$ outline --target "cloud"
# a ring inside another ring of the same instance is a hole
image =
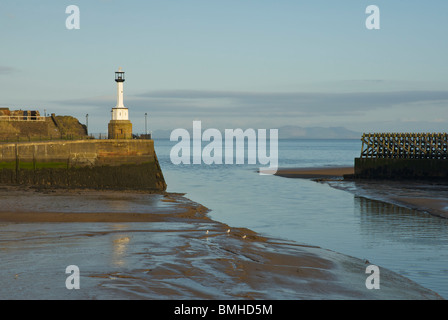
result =
[[[251,92],[215,91],[175,90],[171,91],[157,91],[144,93],[132,97],[132,102],[138,105],[149,104],[162,112],[169,110],[177,112],[197,113],[199,112],[219,114],[233,112],[241,115],[256,116],[268,116],[275,114],[310,116],[325,114],[325,115],[343,115],[383,108],[389,108],[399,105],[448,100],[448,91],[416,91],[382,92],[336,93],[265,92],[267,93]]]
[[[153,117],[168,118],[173,122],[179,119],[213,119],[217,121],[226,121],[232,123],[262,121],[267,124],[275,120],[284,124],[301,122],[305,124],[308,118],[313,123],[338,121],[345,124],[361,120],[385,121],[390,120],[393,115],[395,119],[399,119],[409,110],[408,114],[418,117],[439,109],[448,104],[448,91],[412,91],[378,92],[328,93],[282,92],[249,92],[227,91],[191,90],[163,90],[125,96],[125,105],[135,114],[149,112]],[[98,110],[108,110],[115,105],[115,96],[108,96],[73,100],[59,101],[60,104],[79,107],[90,106]]]
[[[0,66],[0,75],[8,75],[14,73],[18,71],[16,68],[5,66]]]

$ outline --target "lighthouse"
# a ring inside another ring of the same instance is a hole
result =
[[[111,119],[108,126],[108,139],[132,139],[132,124],[129,119],[129,113],[128,109],[124,106],[123,91],[124,84],[125,80],[125,72],[122,71],[122,68],[118,68],[120,69],[115,73],[115,80],[117,84],[117,102],[116,106],[112,110],[111,114]]]

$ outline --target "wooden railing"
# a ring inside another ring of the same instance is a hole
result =
[[[420,159],[448,159],[447,151],[448,139],[448,133],[367,133],[369,134],[364,133],[362,137],[362,141],[361,158],[391,158]]]

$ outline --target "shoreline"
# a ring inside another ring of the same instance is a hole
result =
[[[396,197],[391,199],[396,202],[393,203],[412,209],[421,211],[426,212],[439,217],[443,218],[448,219],[448,199],[420,198],[410,198]]]
[[[368,290],[365,286],[367,262],[319,247],[308,246],[264,237],[246,228],[234,228],[209,218],[207,208],[186,198],[181,194],[152,194],[129,192],[74,190],[40,190],[9,187],[0,189],[4,205],[0,210],[0,234],[16,233],[23,228],[22,239],[0,239],[0,247],[19,247],[21,256],[19,260],[11,250],[2,250],[0,263],[7,263],[8,268],[0,268],[3,283],[0,293],[1,299],[107,299],[111,298],[166,299],[386,299],[442,299],[438,294],[406,278],[386,269],[381,269],[381,276],[389,280],[381,286],[381,290]],[[81,264],[88,260],[87,272],[83,273],[84,290],[73,293],[54,281],[55,267],[60,268],[59,263],[67,259],[67,248],[76,251],[71,260]],[[48,276],[42,275],[26,293],[14,290],[28,285],[26,263],[27,256],[35,264],[35,257],[42,249],[45,253],[45,259],[38,261],[36,268],[48,271]],[[17,199],[28,199],[23,205],[44,203],[45,211],[37,205],[33,211],[19,206],[12,207]],[[66,206],[78,202],[80,198],[88,204],[75,209]],[[125,204],[131,204],[130,210],[122,210]],[[41,285],[54,290],[42,290]],[[41,247],[35,247],[35,242],[41,243]],[[104,255],[109,257],[104,265]],[[99,208],[94,205],[104,205]]]
[[[275,175],[287,178],[294,178],[309,179],[318,182],[328,182],[331,187],[357,194],[356,192],[330,183],[335,180],[343,180],[343,175],[349,175],[354,173],[354,167],[340,166],[342,167],[326,167],[304,168],[279,168]],[[448,199],[425,197],[414,197],[389,195],[380,199],[374,198],[374,200],[378,200],[407,208],[429,213],[429,214],[443,218],[448,218]],[[403,181],[387,180],[359,180],[359,181],[350,179],[349,182],[360,183],[364,185],[373,184],[393,184],[402,183]],[[420,183],[425,184],[425,181],[417,181]],[[405,183],[414,182],[412,181],[404,181]],[[362,196],[370,197],[363,194]]]
[[[340,166],[342,167],[333,167],[301,168],[279,168],[275,174],[275,175],[288,178],[296,178],[313,179],[336,178],[341,178],[345,175],[354,173],[354,167]]]

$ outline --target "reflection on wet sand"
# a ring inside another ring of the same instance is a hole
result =
[[[424,240],[427,241],[428,235],[434,232],[437,234],[446,228],[448,220],[438,220],[423,211],[412,209],[397,205],[363,197],[355,196],[354,200],[356,212],[359,212],[360,224],[363,234],[385,238],[388,238],[392,241],[398,242],[402,239],[418,243]]]
[[[448,185],[439,183],[433,183],[418,181],[384,181],[380,180],[376,181],[352,181],[336,180],[334,181],[325,181],[330,185],[335,188],[348,191],[358,196],[394,204],[399,206],[426,212],[436,216],[448,218]]]
[[[125,257],[129,244],[132,238],[125,233],[121,233],[113,236],[113,242],[112,240],[113,248],[113,259],[112,261],[113,265],[118,266],[123,266],[125,263]],[[112,228],[116,230],[125,230],[127,229],[125,225],[113,225]]]

